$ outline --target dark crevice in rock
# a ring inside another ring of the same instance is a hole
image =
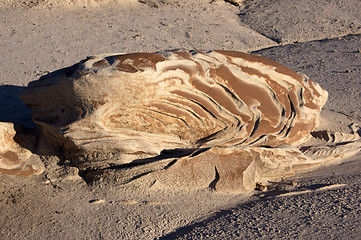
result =
[[[166,169],[167,169],[173,165],[177,162],[177,159],[176,159],[172,161],[163,168]]]
[[[206,148],[201,148],[194,151],[190,156],[190,157],[194,157],[210,149],[210,147]]]
[[[329,141],[330,140],[329,136],[330,137],[327,131],[325,130],[321,131],[314,131],[310,133],[314,138],[317,138],[323,140]]]
[[[202,145],[217,138],[218,135],[222,133],[228,129],[228,127],[226,127],[223,129],[213,133],[206,137],[202,138],[198,140],[197,140],[195,144],[199,146],[203,146]]]
[[[213,181],[209,184],[209,188],[212,190],[216,190],[216,185],[220,179],[220,176],[216,167],[215,165],[215,177]]]
[[[145,172],[138,175],[132,177],[128,180],[122,183],[124,184],[129,183],[135,180],[148,174],[154,172],[152,171],[147,171],[149,172]]]

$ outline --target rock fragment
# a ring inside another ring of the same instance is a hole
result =
[[[28,176],[41,174],[43,172],[44,168],[43,164],[38,156],[32,153],[28,150],[22,147],[14,141],[14,138],[16,133],[12,123],[0,122],[0,174],[14,175],[21,176]]]

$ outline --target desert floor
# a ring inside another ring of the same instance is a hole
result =
[[[361,12],[361,0],[347,0],[315,1],[309,0],[285,1],[260,0],[244,1],[239,7],[222,0],[204,0],[194,1],[128,0],[87,2],[83,1],[65,1],[61,4],[55,0],[26,1],[6,0],[0,3],[0,101],[0,121],[18,123],[32,128],[30,112],[17,97],[28,83],[49,72],[71,65],[88,56],[103,53],[153,51],[169,49],[219,49],[240,50],[269,57],[307,75],[330,93],[325,110],[343,115],[347,121],[360,123],[361,119]],[[361,239],[361,155],[356,155],[351,159],[291,178],[299,184],[242,195],[223,194],[206,190],[196,191],[152,189],[137,184],[119,185],[115,182],[100,181],[95,185],[87,185],[78,175],[54,176],[52,169],[48,169],[41,175],[30,178],[0,175],[0,239],[7,239],[326,239]]]

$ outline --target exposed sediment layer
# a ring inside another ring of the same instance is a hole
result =
[[[140,53],[91,57],[69,68],[56,72],[30,84],[22,98],[24,102],[32,108],[32,114],[35,122],[43,127],[46,132],[59,140],[71,155],[79,152],[80,156],[70,156],[75,164],[87,166],[97,161],[97,154],[102,151],[108,153],[107,158],[118,158],[118,164],[128,163],[138,158],[157,155],[164,149],[243,145],[264,146],[296,145],[306,140],[317,122],[320,111],[327,98],[327,92],[304,76],[296,73],[286,67],[266,58],[238,52],[224,51],[213,51],[206,53],[192,51],[188,52]]]
[[[62,147],[70,165],[78,167],[86,177],[113,171],[122,172],[124,183],[143,177],[158,182],[157,186],[203,188],[208,187],[227,192],[242,192],[252,190],[256,182],[265,179],[290,175],[321,165],[325,154],[331,159],[348,151],[335,146],[334,149],[317,146],[297,147],[313,136],[309,134],[318,122],[321,109],[327,99],[327,92],[307,77],[269,59],[240,52],[218,50],[209,52],[183,51],[169,51],[154,53],[141,53],[106,55],[90,57],[68,68],[51,73],[30,84],[21,98],[32,110],[33,119],[41,128],[49,140],[54,140]],[[352,147],[352,155],[360,150],[360,143],[355,140],[353,145],[343,144]],[[323,151],[322,158],[316,156]]]

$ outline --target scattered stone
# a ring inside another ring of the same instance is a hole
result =
[[[114,201],[113,203],[121,204],[124,205],[122,204],[127,205],[133,205],[139,203],[135,200],[122,200],[118,201]]]
[[[225,2],[227,2],[231,4],[236,6],[240,6],[242,4],[243,0],[225,0]]]
[[[106,202],[104,199],[96,199],[94,200],[90,200],[89,203],[94,204],[102,204]]]
[[[293,186],[298,186],[298,183],[295,181],[290,181],[290,185]]]
[[[0,174],[4,174],[22,176],[28,176],[41,174],[44,170],[44,166],[40,159],[37,155],[33,154],[28,150],[22,147],[14,141],[15,133],[16,135],[13,124],[5,122],[0,122]]]
[[[267,191],[268,187],[267,189],[267,186],[262,183],[256,183],[256,187],[255,190],[262,191],[263,192]]]

